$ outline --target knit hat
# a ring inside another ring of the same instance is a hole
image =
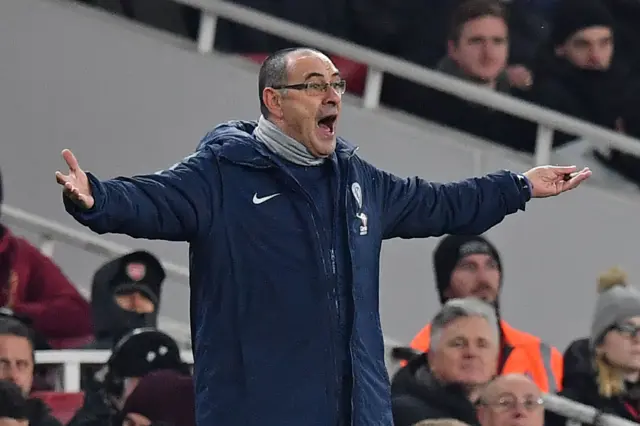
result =
[[[194,386],[192,378],[169,370],[163,370],[151,373],[140,380],[138,384],[126,401],[120,414],[124,416],[130,413],[135,413],[145,416],[153,423],[162,422],[174,426],[195,426],[195,403]]]
[[[563,0],[555,6],[555,14],[552,20],[552,27],[550,37],[554,47],[562,44],[575,33],[586,28],[597,26],[601,26],[613,28],[615,24],[614,19],[607,7],[599,0]]]
[[[627,276],[623,271],[617,268],[613,268],[599,277],[598,288],[599,296],[596,305],[591,327],[590,342],[592,347],[596,346],[607,331],[613,326],[631,317],[640,316],[640,291],[633,287],[627,285]]]
[[[481,236],[474,235],[470,236],[453,235],[449,235],[441,239],[433,254],[433,262],[438,294],[442,305],[446,300],[444,294],[445,290],[449,288],[451,276],[458,262],[467,256],[474,254],[486,254],[494,258],[498,265],[499,270],[502,272],[502,266],[499,253],[493,244]]]

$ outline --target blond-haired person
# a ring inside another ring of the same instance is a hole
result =
[[[570,378],[566,377],[561,395],[581,403],[593,406],[601,412],[613,414],[640,423],[640,289],[628,285],[626,273],[617,268],[613,268],[601,276],[598,283],[598,298],[593,316],[589,341],[589,348],[585,349],[589,362],[589,368],[583,368],[573,373]],[[546,426],[558,426],[565,423],[566,419],[547,411]]]

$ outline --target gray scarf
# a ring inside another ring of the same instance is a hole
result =
[[[298,165],[309,166],[316,166],[322,164],[325,159],[314,157],[303,144],[286,135],[274,124],[262,116],[260,116],[257,127],[254,131],[255,137],[261,142],[265,144],[270,151],[286,160]]]

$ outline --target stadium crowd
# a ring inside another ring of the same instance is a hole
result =
[[[0,425],[147,426],[195,426],[193,385],[190,368],[182,359],[177,341],[158,329],[158,315],[166,273],[154,254],[139,250],[108,261],[93,275],[91,301],[86,301],[56,264],[25,239],[0,226]],[[568,420],[545,410],[542,395],[548,391],[640,423],[640,291],[628,284],[624,272],[614,267],[597,279],[598,300],[590,326],[563,354],[539,337],[511,327],[501,315],[500,293],[503,288],[503,267],[499,249],[482,236],[444,236],[433,254],[434,278],[442,305],[407,348],[396,348],[404,366],[391,378],[394,425],[556,426]],[[244,4],[442,71],[633,136],[639,135],[636,78],[640,61],[635,46],[640,3],[630,0],[513,0],[506,2],[483,0],[425,2],[377,2],[354,0],[310,8],[307,3],[240,0]],[[412,83],[391,77],[385,79],[383,103],[529,153],[533,150],[535,126]],[[52,368],[35,365],[34,351],[53,349],[110,349],[112,354],[106,364],[83,368],[82,395],[70,419],[56,412],[56,406],[47,402],[56,385]],[[194,38],[199,12],[176,6],[176,15],[166,15],[172,7],[156,7],[149,16],[143,0],[83,0],[149,23],[159,18],[167,28]],[[219,26],[218,49],[243,53],[270,52],[292,44],[227,22]],[[594,156],[631,180],[640,182],[636,159],[621,153],[597,151]],[[557,147],[576,138],[559,134],[554,142]]]

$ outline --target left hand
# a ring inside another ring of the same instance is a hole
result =
[[[589,168],[585,168],[578,172],[577,166],[540,166],[523,173],[529,180],[532,186],[532,198],[543,198],[557,195],[575,188],[582,182],[590,177],[592,173]],[[567,175],[571,176],[568,180],[564,180]]]

